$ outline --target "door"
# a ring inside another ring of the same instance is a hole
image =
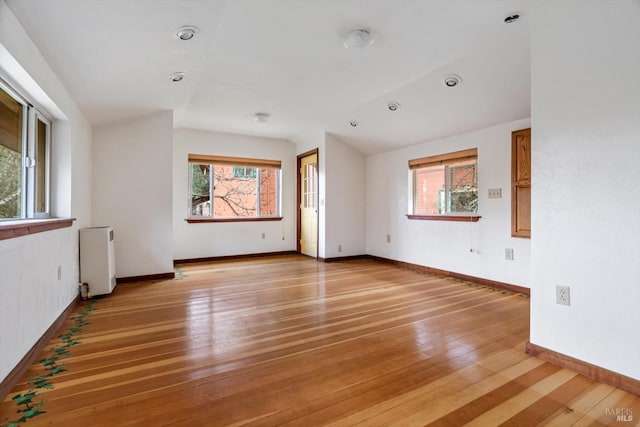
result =
[[[299,207],[300,211],[300,252],[311,257],[317,257],[318,213],[318,199],[317,195],[318,189],[317,152],[300,158],[300,203]]]
[[[512,236],[517,237],[531,237],[531,128],[521,130],[512,132]]]

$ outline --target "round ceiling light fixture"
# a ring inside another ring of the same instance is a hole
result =
[[[183,26],[176,31],[176,35],[179,40],[185,41],[190,40],[195,37],[196,33],[200,30],[197,27],[193,26]]]
[[[519,14],[513,14],[508,16],[504,19],[504,23],[510,24],[508,23],[513,23],[519,20],[520,16]]]
[[[443,80],[443,82],[446,87],[454,87],[460,84],[462,81],[461,77],[457,75],[447,75]]]
[[[176,73],[172,73],[169,77],[169,80],[172,82],[179,82],[183,80],[186,76],[187,75],[183,72],[174,72]]]
[[[401,105],[397,102],[393,101],[389,101],[388,103],[387,101],[387,109],[390,111],[394,112],[400,109]]]
[[[372,45],[375,41],[375,37],[373,33],[368,29],[364,28],[356,28],[349,32],[346,36],[343,41],[343,46],[348,49],[352,49],[361,50],[366,48]]]
[[[356,120],[353,120],[349,121],[350,126],[355,127],[357,127],[359,124],[360,123]]]
[[[254,114],[254,120],[258,123],[265,123],[270,117],[270,113],[258,112]]]

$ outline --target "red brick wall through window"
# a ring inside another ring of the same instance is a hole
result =
[[[436,215],[441,213],[439,210],[440,190],[444,190],[444,166],[432,168],[415,170],[415,185],[414,189],[415,193],[415,215]]]

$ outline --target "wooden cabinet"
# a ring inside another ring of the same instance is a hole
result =
[[[531,129],[529,128],[512,132],[512,236],[517,237],[531,237]]]

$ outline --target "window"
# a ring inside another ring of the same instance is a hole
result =
[[[31,218],[48,218],[50,209],[49,192],[51,123],[42,113],[32,106],[6,83],[0,80],[0,220]]]
[[[413,216],[423,216],[476,213],[478,208],[477,165],[477,148],[463,151],[411,160],[408,162],[413,186],[412,211]]]
[[[205,218],[214,219],[237,218],[243,219],[272,217],[279,218],[280,212],[280,177],[281,161],[199,155],[189,155],[189,218]]]

